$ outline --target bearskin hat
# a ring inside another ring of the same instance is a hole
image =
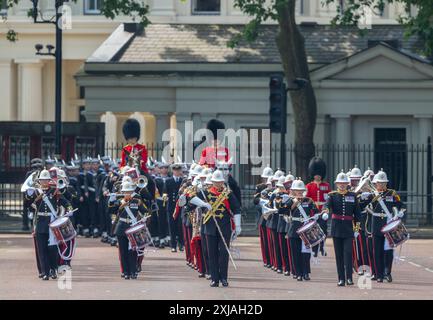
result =
[[[140,126],[139,122],[136,119],[130,118],[128,119],[127,119],[123,126],[123,134],[126,140],[136,137],[138,141],[140,138]]]
[[[216,119],[212,119],[208,121],[207,125],[207,129],[211,131],[214,139],[217,139],[217,133],[219,129],[225,129],[225,127],[224,123]]]
[[[326,165],[322,158],[317,157],[313,157],[310,161],[308,168],[309,174],[312,179],[315,175],[320,175],[322,179],[324,179],[326,175]]]

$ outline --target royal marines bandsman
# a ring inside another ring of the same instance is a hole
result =
[[[314,180],[306,185],[307,191],[306,196],[311,198],[315,203],[320,212],[327,199],[328,194],[331,190],[330,184],[324,180],[326,176],[326,163],[320,157],[315,157],[310,160],[309,167],[308,166],[309,176]],[[319,248],[322,256],[326,256],[325,246],[326,238],[321,243],[313,247],[313,253],[316,258],[319,250]],[[326,237],[327,233],[327,222],[320,217],[318,220],[318,223]]]
[[[262,181],[256,187],[253,202],[257,209],[257,222],[262,256],[264,267],[271,267],[270,255],[267,237],[266,225],[266,221],[263,217],[262,212],[262,202],[269,201],[268,195],[270,191],[268,188],[267,180],[272,177],[274,173],[272,169],[268,166],[263,169],[261,176]]]
[[[49,280],[50,275],[54,280],[56,277],[56,270],[51,269],[52,261],[57,261],[57,255],[53,256],[56,252],[50,252],[49,247],[50,233],[52,233],[48,225],[58,216],[61,207],[68,211],[73,210],[68,200],[54,187],[49,185],[52,179],[49,171],[45,169],[40,172],[38,179],[39,187],[35,188],[31,187],[26,190],[26,199],[32,202],[32,207],[34,210],[34,230],[36,239],[37,257],[40,267],[40,277],[44,280]]]
[[[369,204],[366,209],[368,214],[368,220],[367,225],[368,233],[372,235],[373,239],[374,266],[375,279],[379,282],[383,282],[384,279],[391,283],[392,279],[391,273],[393,252],[392,248],[385,249],[385,237],[381,230],[387,223],[396,218],[402,218],[404,215],[404,205],[396,191],[387,187],[388,180],[387,175],[382,169],[374,177],[372,182],[373,182],[377,191],[367,197]],[[394,218],[394,206],[397,210],[397,214]]]
[[[357,196],[354,192],[346,190],[350,182],[349,178],[343,171],[337,175],[335,182],[337,190],[329,193],[328,198],[324,207],[324,212],[331,215],[331,235],[333,239],[338,277],[338,286],[353,285],[352,272],[353,274],[353,264],[352,245],[354,238],[358,234],[360,219],[360,208]]]
[[[310,280],[309,273],[309,260],[307,260],[309,254],[302,251],[304,246],[302,240],[297,232],[297,230],[310,220],[318,218],[318,210],[312,199],[308,197],[304,197],[304,193],[306,189],[304,182],[298,178],[299,179],[294,180],[291,187],[293,197],[288,198],[281,203],[286,203],[290,209],[288,220],[288,226],[287,235],[289,239],[290,249],[293,260],[293,264],[294,270],[291,272],[295,274],[298,281]]]
[[[113,223],[113,233],[117,236],[119,247],[119,251],[124,280],[125,279],[136,279],[138,274],[137,271],[137,252],[131,249],[130,246],[129,241],[125,233],[128,228],[136,224],[145,217],[148,211],[139,195],[135,193],[136,186],[128,181],[123,183],[121,191],[123,199],[119,200],[115,194],[109,200],[109,208],[112,215]]]
[[[241,230],[241,225],[240,206],[235,196],[229,191],[225,185],[225,181],[222,171],[216,170],[212,175],[211,181],[214,185],[190,200],[192,204],[208,209],[203,218],[204,230],[207,240],[211,278],[210,287],[218,287],[220,282],[224,287],[228,287],[228,275],[229,249],[232,232],[232,223],[234,226],[236,236],[240,234]]]

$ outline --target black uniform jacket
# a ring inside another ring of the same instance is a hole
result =
[[[341,193],[337,191],[328,193],[328,198],[324,207],[329,209],[329,216],[331,219],[331,236],[339,238],[349,238],[354,237],[354,232],[353,228],[355,223],[360,222],[360,218],[361,211],[358,199],[356,193],[352,192]]]
[[[141,219],[144,215],[148,213],[147,207],[144,204],[139,194],[134,194],[131,200],[125,205],[122,199],[122,201],[117,200],[109,203],[109,209],[111,214],[115,214],[113,223],[117,225],[116,226],[114,232],[116,236],[125,236],[125,232],[133,223],[126,210],[126,207],[129,207],[133,215],[137,221]],[[123,219],[127,219],[127,221],[122,221]]]
[[[299,201],[308,218],[318,213],[318,209],[314,202],[311,198],[307,197],[303,197]],[[292,220],[288,225],[287,232],[289,238],[300,238],[296,231],[302,226],[303,226],[304,222]],[[290,208],[290,217],[297,219],[303,217],[300,210],[297,205],[294,204],[294,198],[292,198],[287,201],[287,204]]]
[[[232,215],[241,214],[241,208],[237,199],[235,195],[230,191],[228,195],[220,206],[216,209],[215,214],[218,215],[223,215],[220,217],[215,217],[217,222],[224,234],[223,230],[227,230],[231,228],[231,221]],[[214,187],[210,187],[208,190],[198,193],[198,197],[212,205],[217,199],[220,195],[220,192]],[[215,222],[212,217],[205,224],[203,221],[204,227],[203,231],[205,235],[216,236],[218,232],[216,228]],[[203,214],[206,215],[206,212]]]
[[[380,204],[378,198],[372,194],[371,194],[368,200],[370,202],[369,207],[371,207],[373,212],[377,213],[381,213],[384,215],[381,217],[371,215],[373,214],[368,213],[367,222],[367,232],[371,233],[375,236],[383,236],[381,230],[387,223],[387,217],[385,211]],[[386,191],[379,193],[379,197],[382,199],[384,204],[392,216],[394,213],[392,208],[395,207],[399,210],[405,207],[399,196],[395,190],[391,189],[387,189]]]
[[[172,216],[174,212],[176,206],[176,202],[177,200],[180,187],[181,186],[183,181],[183,177],[178,177],[176,183],[176,178],[173,176],[166,180],[166,191],[168,195],[168,200],[167,209],[170,216]]]
[[[36,219],[35,228],[35,233],[48,234],[49,232],[49,225],[51,221],[51,211],[49,207],[43,199],[40,193],[36,192],[30,197],[26,196],[27,200],[33,200],[37,208],[34,214],[34,219]],[[57,193],[55,188],[50,188],[43,192],[51,204],[55,212],[57,218],[60,206],[62,206],[68,211],[72,210],[71,204],[61,193]],[[42,215],[38,215],[38,213],[46,213],[46,216]]]

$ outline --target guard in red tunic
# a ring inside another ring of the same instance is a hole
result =
[[[223,137],[222,131],[225,130],[225,126],[223,122],[215,119],[211,119],[207,124],[207,129],[211,131],[212,135],[213,136],[209,137],[211,140],[211,145],[203,149],[199,163],[200,165],[205,166],[212,168],[215,168],[217,160],[227,162],[229,161],[229,152],[228,148],[224,147],[218,139],[218,130],[220,130],[220,137]]]
[[[331,187],[329,183],[323,181],[326,175],[326,164],[320,157],[315,157],[310,160],[309,166],[309,175],[314,180],[306,185],[307,192],[306,196],[312,199],[320,212],[323,206],[326,202],[328,197],[328,193],[331,192]],[[327,256],[324,247],[326,239],[325,240],[319,244],[313,247],[313,254],[317,258],[319,246],[322,256]],[[324,233],[327,235],[327,222],[320,217],[318,220],[318,222]]]
[[[146,147],[143,145],[138,143],[140,136],[140,124],[136,119],[130,118],[125,123],[123,126],[123,132],[127,145],[122,148],[121,158],[120,169],[127,165],[134,167],[135,165],[139,165],[139,169],[144,173],[148,173],[147,165],[147,159],[148,155]]]

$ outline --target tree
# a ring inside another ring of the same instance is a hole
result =
[[[270,20],[276,21],[278,25],[278,31],[275,39],[280,55],[285,76],[290,86],[296,78],[303,78],[309,80],[309,73],[304,38],[296,24],[295,7],[296,0],[235,0],[234,4],[245,14],[249,16],[251,20],[244,27],[242,32],[229,41],[228,45],[232,47],[238,45],[241,38],[251,42],[256,40],[260,33],[260,25],[264,22]],[[341,0],[322,0],[323,4],[337,3],[338,12],[331,23],[335,25],[344,25],[359,26],[363,19],[371,12],[382,11],[386,3],[399,3],[408,8],[412,6],[417,8],[416,15],[402,15],[397,20],[406,27],[406,36],[415,35],[424,43],[422,53],[429,57],[433,56],[433,0],[344,0],[344,7],[340,6]],[[310,160],[315,154],[314,139],[313,141],[317,112],[317,106],[314,91],[309,82],[302,90],[290,91],[290,96],[294,113],[295,127],[295,154],[296,172],[298,176],[307,177],[307,167]],[[102,14],[112,19],[121,14],[133,17],[139,21],[144,27],[150,23],[147,17],[150,8],[141,1],[137,0],[103,0]],[[10,8],[19,2],[25,0],[0,0],[7,3]],[[8,33],[16,38],[16,33],[10,28]],[[30,17],[33,12],[29,12]]]
[[[275,20],[278,24],[278,31],[275,39],[280,55],[286,79],[289,85],[297,78],[309,79],[309,72],[304,40],[296,22],[295,9],[296,0],[235,0],[235,5],[245,14],[251,17],[250,21],[244,28],[242,34],[238,35],[230,42],[229,46],[236,46],[241,38],[251,42],[257,39],[260,33],[260,25],[267,20]],[[322,0],[327,4],[337,2],[338,13],[331,22],[335,25],[344,25],[359,26],[368,13],[383,9],[385,3],[401,3],[409,7],[416,6],[419,12],[414,16],[402,16],[397,20],[406,27],[406,36],[417,35],[424,43],[423,53],[431,57],[433,46],[433,0],[344,0],[345,7],[341,8],[339,0]],[[295,159],[297,176],[307,177],[307,171],[308,163],[315,153],[314,140],[313,141],[317,112],[317,103],[310,81],[303,90],[290,91],[290,95],[294,114],[295,126]]]

